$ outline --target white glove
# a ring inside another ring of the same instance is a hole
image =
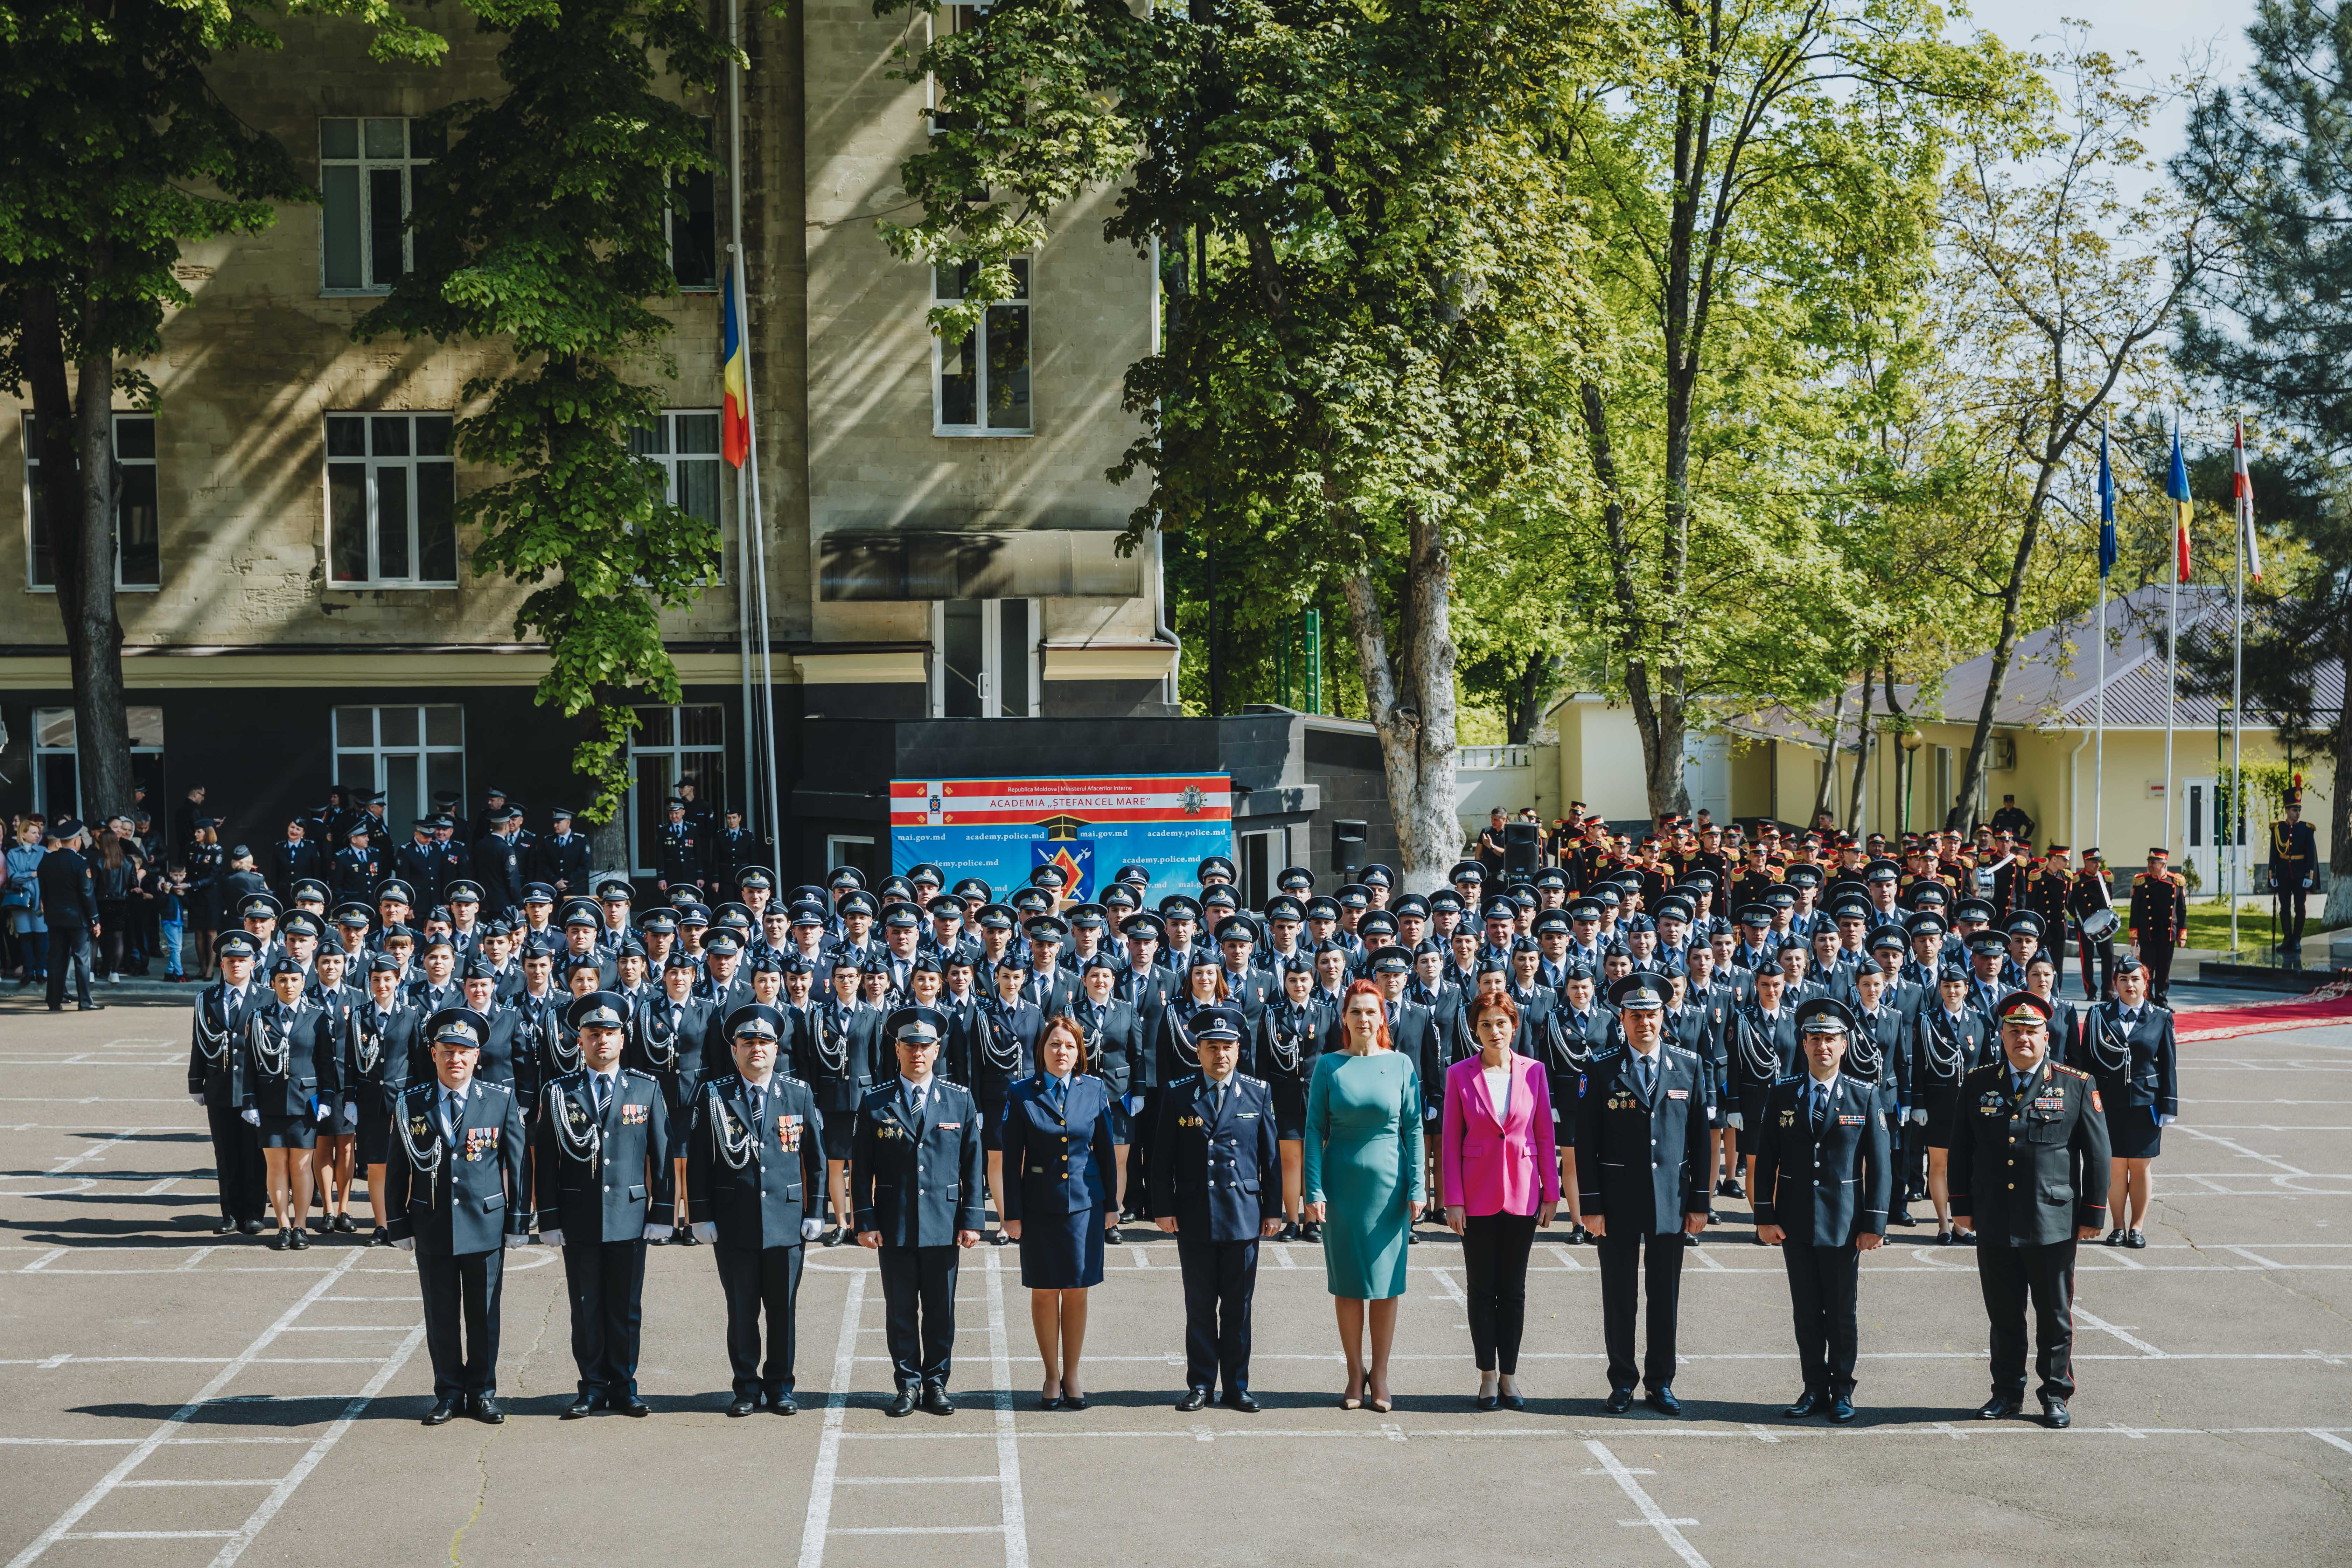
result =
[[[2156,1122],[2159,1127],[2168,1125],[2178,1120],[2177,1116],[2158,1112],[2154,1114]]]
[[[504,1245],[507,1249],[521,1248],[529,1244],[529,1237],[527,1233],[507,1233],[504,1237]]]
[[[205,1096],[201,1092],[194,1092],[190,1095],[192,1102],[200,1107],[205,1104]]]
[[[641,1239],[647,1241],[667,1240],[674,1234],[675,1226],[649,1224],[645,1226]],[[542,1232],[543,1240],[548,1237],[548,1233]]]
[[[250,1126],[258,1127],[260,1119],[257,1109],[248,1108],[240,1112],[241,1120]]]
[[[399,1249],[404,1252],[414,1252],[415,1244],[413,1238],[404,1238],[394,1244]]]
[[[1909,1120],[1915,1125],[1925,1126],[1927,1122],[1927,1111],[1923,1108],[1915,1108],[1909,1113]]]
[[[551,1247],[562,1247],[564,1244],[562,1229],[541,1229],[541,1237],[543,1244]]]
[[[347,1121],[356,1121],[358,1117],[358,1106],[356,1100],[345,1100],[342,1104],[341,1114],[343,1119]]]
[[[715,1222],[695,1222],[690,1227],[697,1239],[705,1244],[715,1245],[717,1237]]]
[[[817,1240],[823,1234],[825,1227],[823,1219],[804,1218],[800,1226],[801,1237],[804,1242]]]
[[[1143,1103],[1143,1097],[1139,1094],[1129,1094],[1126,1099],[1126,1109],[1131,1114],[1139,1113]]]
[[[1725,1125],[1734,1130],[1744,1130],[1743,1114],[1737,1110],[1726,1113],[1724,1120]]]

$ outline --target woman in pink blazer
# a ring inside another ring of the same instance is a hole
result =
[[[1560,1194],[1548,1078],[1538,1062],[1510,1048],[1520,1024],[1517,1009],[1507,994],[1472,1001],[1466,1019],[1481,1051],[1449,1068],[1444,1089],[1442,1150],[1442,1194],[1448,1225],[1463,1240],[1468,1319],[1480,1375],[1477,1410],[1525,1409],[1514,1379],[1525,1314],[1526,1277],[1535,1229],[1550,1225]]]

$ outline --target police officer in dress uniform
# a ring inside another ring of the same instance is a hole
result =
[[[1610,990],[1627,1043],[1594,1054],[1577,1100],[1575,1149],[1581,1214],[1600,1252],[1611,1415],[1631,1409],[1636,1380],[1647,1384],[1646,1404],[1662,1414],[1678,1415],[1681,1407],[1672,1390],[1679,1284],[1685,1251],[1680,1234],[1699,1235],[1706,1226],[1708,1098],[1696,1055],[1663,1042],[1664,1008],[1670,985],[1654,972],[1623,975]],[[1641,1277],[1647,1273],[1647,1354],[1636,1369],[1633,1324]]]
[[[635,1384],[641,1337],[646,1243],[668,1234],[673,1201],[668,1107],[660,1084],[648,1074],[621,1067],[629,1008],[617,994],[599,991],[573,999],[562,1019],[576,1033],[580,1068],[546,1084],[531,1137],[541,1240],[562,1250],[579,1392],[562,1418],[585,1418],[602,1405],[635,1418],[651,1414]]]
[[[778,1046],[784,1020],[776,1007],[756,1002],[735,1009],[720,1026],[730,1040],[736,1068],[698,1087],[688,1147],[689,1205],[700,1239],[712,1245],[727,1307],[727,1340],[732,1379],[731,1417],[748,1416],[762,1405],[782,1415],[795,1415],[796,1299],[803,1269],[804,1244],[823,1231],[824,1116],[807,1085],[780,1069]],[[761,1363],[761,1313],[766,1313],[766,1360]]]
[[[2147,869],[2134,877],[2128,919],[2129,931],[2138,955],[2147,972],[2151,994],[2158,1005],[2168,1006],[2169,977],[2175,949],[2186,944],[2188,917],[2185,879],[2168,869],[2168,850],[2153,847],[2148,852]]]
[[[425,1033],[432,1045],[434,1076],[404,1093],[395,1110],[387,1172],[388,1235],[394,1245],[415,1254],[436,1397],[423,1424],[437,1427],[463,1412],[493,1426],[506,1418],[495,1394],[504,1248],[526,1244],[530,1217],[522,1107],[509,1089],[477,1079],[475,1069],[488,1021],[470,1009],[453,1006],[428,1017]]]
[[[2064,1428],[2074,1385],[2071,1371],[2072,1301],[2077,1243],[2099,1237],[2106,1216],[2110,1143],[2098,1092],[2085,1073],[2047,1061],[2049,1006],[2042,999],[2021,991],[2002,998],[1996,1007],[2002,1057],[1967,1074],[1958,1092],[1948,1167],[1952,1210],[1958,1224],[1974,1223],[1979,1280],[1990,1329],[1992,1396],[1976,1414],[1987,1420],[2019,1415],[2025,1392],[2026,1310],[2029,1297],[2034,1311],[2040,1397],[2047,1426]]]
[[[1238,1072],[1245,1021],[1237,1006],[1223,1005],[1196,1013],[1191,1027],[1202,1070],[1175,1081],[1161,1094],[1150,1195],[1150,1215],[1161,1231],[1176,1235],[1185,1301],[1187,1391],[1175,1408],[1195,1413],[1214,1397],[1222,1376],[1224,1405],[1246,1414],[1261,1408],[1248,1392],[1252,1308],[1261,1238],[1276,1236],[1284,1226],[1282,1171],[1272,1090],[1265,1081]]]
[[[970,1090],[935,1076],[945,1019],[934,1008],[901,1007],[888,1016],[884,1030],[898,1057],[898,1077],[868,1094],[859,1110],[849,1174],[858,1244],[877,1249],[886,1304],[886,1334],[898,1393],[886,1414],[903,1418],[919,1405],[938,1416],[954,1413],[946,1393],[955,1330],[954,1300],[961,1250],[977,1245],[984,1221],[980,1110]]]
[[[2279,902],[2279,950],[2285,954],[2288,967],[2301,966],[2301,944],[2305,926],[2307,896],[2315,888],[2318,860],[2313,826],[2302,820],[2302,795],[2300,787],[2291,787],[2284,795],[2283,819],[2271,825],[2269,869],[2273,895]]]
[[[1800,1005],[1796,1020],[1806,1070],[1777,1082],[1767,1100],[1759,1146],[1755,1210],[1759,1237],[1781,1247],[1789,1281],[1804,1391],[1783,1414],[1790,1420],[1824,1412],[1832,1424],[1851,1423],[1857,1346],[1858,1258],[1883,1244],[1892,1189],[1888,1129],[1877,1087],[1841,1070],[1858,1024],[1843,1003],[1822,996]]]
[[[222,978],[204,989],[197,998],[193,1019],[188,1088],[193,1100],[206,1110],[221,1214],[214,1234],[259,1235],[265,1227],[265,1163],[254,1129],[242,1119],[241,1047],[250,1016],[270,999],[268,991],[253,983],[258,944],[242,930],[225,932],[215,944]]]

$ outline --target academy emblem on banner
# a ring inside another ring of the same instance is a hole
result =
[[[1041,825],[1046,832],[1045,839],[1032,842],[1032,867],[1056,866],[1064,876],[1064,898],[1070,902],[1091,901],[1096,847],[1095,840],[1077,837],[1087,823],[1067,815],[1053,816]]]

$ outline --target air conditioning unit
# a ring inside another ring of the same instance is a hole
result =
[[[1990,770],[1994,771],[2013,771],[2016,767],[2016,746],[2013,737],[1993,735],[1990,742]]]

